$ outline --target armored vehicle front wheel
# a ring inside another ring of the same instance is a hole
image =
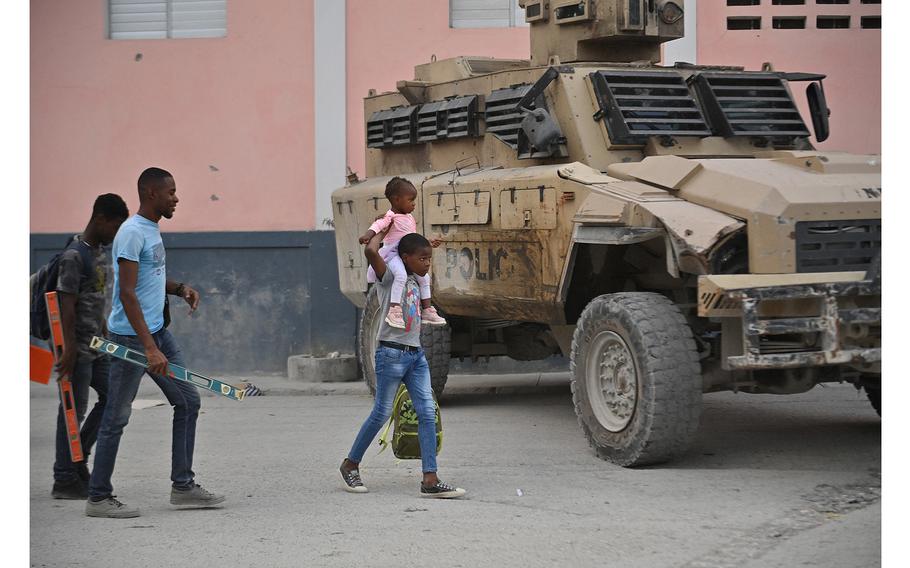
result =
[[[702,387],[699,361],[691,329],[677,306],[664,296],[654,293],[616,293],[597,297],[588,304],[579,319],[573,339],[570,363],[574,407],[582,430],[599,457],[623,466],[640,466],[668,461],[684,452],[697,430],[701,408]]]
[[[378,343],[377,337],[381,320],[379,297],[376,289],[372,286],[367,295],[367,301],[362,313],[358,328],[358,353],[364,380],[373,396],[376,392],[376,381],[374,356]],[[451,330],[449,326],[426,326],[421,329],[421,341],[430,370],[432,387],[437,399],[442,395],[447,379],[451,354]]]

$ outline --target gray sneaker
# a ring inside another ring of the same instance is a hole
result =
[[[172,487],[170,498],[170,503],[178,507],[199,508],[213,507],[225,502],[225,496],[216,494],[208,491],[195,483],[192,487],[186,490],[180,490]]]
[[[86,516],[92,517],[115,518],[132,518],[140,516],[139,508],[131,507],[117,500],[115,496],[111,496],[102,501],[94,502],[89,498],[86,502]]]
[[[345,483],[345,490],[354,493],[365,493],[369,491],[363,484],[358,468],[348,471],[342,466],[340,472]]]

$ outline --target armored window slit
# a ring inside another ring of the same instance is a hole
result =
[[[478,136],[477,113],[478,96],[471,95],[462,97],[455,97],[442,101],[436,101],[422,105],[417,114],[417,142],[430,142],[440,140],[474,136]]]
[[[624,71],[598,71],[589,75],[612,142],[618,144],[644,144],[649,136],[710,136],[711,132],[700,107],[696,102],[682,76],[673,72]]]
[[[798,111],[787,86],[783,79],[775,73],[704,72],[695,74],[690,80],[698,94],[714,132],[722,137],[747,136],[759,138],[790,139],[809,136],[809,132]]]
[[[374,112],[367,121],[367,148],[382,148],[414,144],[416,142],[417,114],[418,106],[404,106]]]
[[[484,118],[486,125],[486,132],[493,135],[514,149],[518,150],[518,133],[524,116],[517,108],[517,104],[531,88],[531,84],[523,84],[495,90],[485,100]],[[530,106],[530,108],[546,108],[542,93]]]

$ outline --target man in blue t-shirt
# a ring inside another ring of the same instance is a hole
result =
[[[140,203],[138,214],[123,222],[113,242],[112,254],[114,281],[112,310],[107,322],[111,341],[144,352],[148,360],[147,370],[115,357],[111,362],[108,399],[96,445],[94,466],[90,477],[86,515],[95,517],[128,518],[139,516],[139,510],[117,500],[112,494],[111,478],[123,429],[127,424],[142,375],[147,371],[174,408],[172,440],[171,504],[184,507],[211,507],[224,502],[224,496],[211,493],[195,483],[192,467],[196,423],[200,407],[200,397],[196,388],[186,382],[171,380],[167,375],[168,361],[185,366],[179,346],[164,326],[165,294],[182,297],[193,311],[198,307],[199,294],[187,285],[166,279],[165,252],[158,224],[161,218],[171,219],[178,202],[173,175],[158,168],[147,168],[138,179]]]

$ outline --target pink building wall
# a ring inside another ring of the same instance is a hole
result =
[[[529,27],[481,29],[454,29],[449,27],[448,1],[435,0],[398,0],[393,3],[368,0],[348,0],[347,7],[347,133],[347,153],[348,165],[363,178],[365,170],[365,131],[363,111],[363,99],[371,88],[379,92],[394,91],[398,80],[414,79],[414,65],[430,62],[432,54],[441,59],[458,56],[488,56],[502,58],[530,58]]]
[[[228,231],[307,230],[315,228],[314,151],[313,0],[229,1],[227,38],[146,41],[106,40],[106,1],[71,2],[31,0],[31,142],[31,233],[81,230],[88,216],[93,197],[103,192],[121,193],[133,212],[138,206],[134,180],[146,165],[169,168],[176,177],[181,203],[168,231]],[[855,0],[846,5],[772,6],[768,0],[755,7],[731,8],[721,0],[698,1],[697,63],[743,65],[752,70],[771,60],[779,70],[826,72],[825,86],[832,112],[832,137],[820,147],[858,152],[880,152],[880,31],[859,28],[859,15],[880,14],[880,5],[864,5]],[[397,0],[393,3],[347,0],[346,53],[347,164],[364,176],[364,122],[362,100],[369,90],[392,91],[398,80],[412,78],[415,64],[461,55],[528,58],[529,28],[450,29],[447,0]],[[851,30],[815,30],[815,14],[852,15]],[[754,31],[726,31],[727,15],[760,15],[764,28]],[[807,30],[771,30],[773,15],[807,15]]]
[[[153,164],[173,172],[181,201],[173,220],[167,222],[167,231],[238,231],[311,229],[314,225],[312,31],[313,0],[270,0],[266,11],[259,2],[233,1],[229,3],[227,37],[214,39],[146,40],[106,40],[106,1],[32,0],[30,29],[31,65],[31,164],[30,223],[32,232],[79,231],[88,219],[93,197],[107,191],[122,195],[133,213],[138,208],[135,181],[142,169]]]
[[[772,5],[770,0],[763,0],[759,6],[729,7],[722,0],[700,0],[698,4],[697,58],[699,64],[741,65],[751,70],[760,69],[763,62],[770,61],[778,71],[816,72],[828,75],[823,85],[831,112],[831,137],[817,147],[832,150],[841,150],[859,153],[881,153],[881,30],[860,28],[860,17],[866,15],[881,15],[881,5],[861,4],[859,0],[851,0],[850,4],[820,5],[810,0],[804,5],[788,6]],[[760,16],[762,20],[760,30],[727,30],[727,16]],[[817,15],[850,15],[850,29],[816,29]],[[773,16],[806,16],[806,29],[772,29]],[[797,83],[791,86],[807,124],[811,127],[805,105],[804,86]]]

